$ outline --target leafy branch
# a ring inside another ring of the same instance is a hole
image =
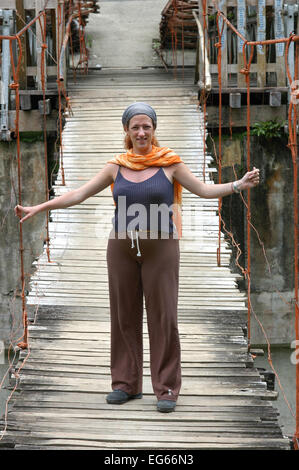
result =
[[[254,135],[261,137],[267,138],[267,139],[275,137],[282,137],[284,124],[285,124],[285,121],[279,121],[275,119],[274,120],[264,121],[260,121],[253,124],[251,133]]]

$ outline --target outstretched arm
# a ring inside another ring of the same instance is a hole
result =
[[[18,205],[14,208],[15,215],[19,217],[21,223],[40,212],[69,207],[80,203],[90,197],[100,192],[113,183],[113,176],[115,169],[115,165],[108,163],[100,172],[84,185],[61,196],[52,199],[43,203],[33,206],[26,207]],[[22,218],[23,213],[26,215]]]
[[[239,180],[232,182],[221,184],[206,184],[199,180],[189,169],[184,163],[178,163],[174,171],[173,176],[184,188],[193,193],[204,198],[220,198],[231,194],[234,192],[252,188],[259,184],[259,169],[254,168],[253,170],[248,172]]]

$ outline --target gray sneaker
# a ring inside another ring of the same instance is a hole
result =
[[[172,412],[174,411],[176,406],[176,402],[172,400],[159,400],[157,403],[157,410],[160,412]]]
[[[132,399],[141,399],[142,397],[142,393],[141,393],[134,395],[130,395],[127,393],[121,390],[115,390],[113,391],[107,395],[106,399],[107,403],[112,404],[122,404]]]

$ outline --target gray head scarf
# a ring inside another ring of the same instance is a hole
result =
[[[154,126],[154,128],[156,128],[157,122],[157,118],[156,113],[152,107],[146,103],[142,102],[136,102],[132,104],[124,111],[122,118],[122,122],[123,126],[127,126],[130,120],[133,116],[143,114],[148,116],[152,119]]]

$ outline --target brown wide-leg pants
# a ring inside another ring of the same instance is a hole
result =
[[[145,299],[150,348],[150,365],[153,390],[158,400],[164,399],[173,400],[177,399],[181,385],[181,376],[180,345],[177,321],[177,310],[179,267],[179,242],[176,238],[162,239],[139,239],[138,248],[135,241],[133,248],[131,239],[128,235],[125,239],[109,239],[107,253],[111,315],[111,362],[112,390],[119,389],[131,394],[142,393],[143,356],[143,294]],[[141,256],[137,256],[139,249]]]

